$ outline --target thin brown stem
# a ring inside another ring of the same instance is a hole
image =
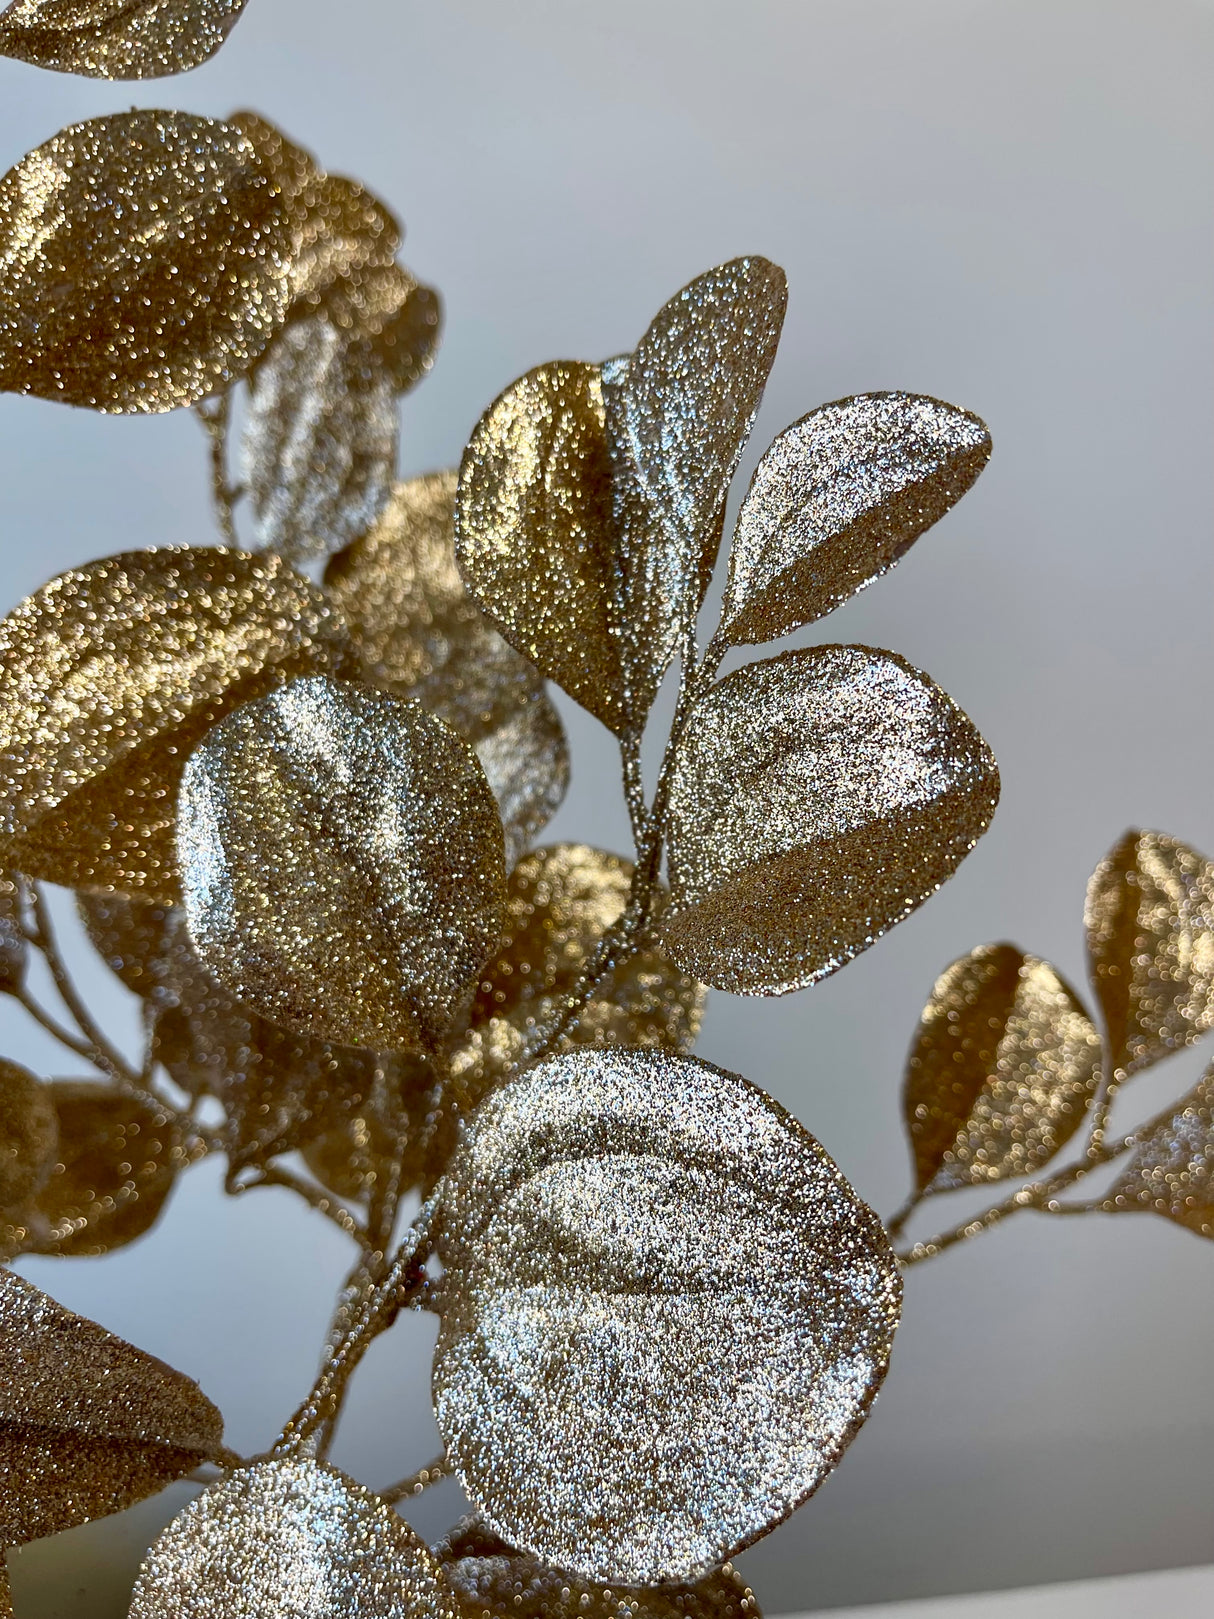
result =
[[[387,1505],[395,1505],[409,1497],[415,1497],[434,1484],[451,1475],[454,1470],[445,1453],[431,1460],[427,1465],[379,1493],[380,1499]]]
[[[138,1075],[124,1057],[111,1043],[94,1019],[75,988],[59,950],[45,895],[38,882],[31,885],[31,900],[34,928],[32,939],[48,964],[59,997],[88,1045],[87,1053],[99,1068],[130,1084],[138,1084]]]
[[[919,1205],[922,1200],[922,1194],[916,1190],[910,1194],[904,1203],[885,1223],[887,1234],[891,1240],[896,1240],[902,1233],[909,1219]]]
[[[195,407],[196,414],[203,425],[209,440],[212,495],[217,523],[226,542],[234,547],[240,544],[235,525],[234,506],[242,491],[228,481],[226,456],[228,431],[230,419],[230,395],[226,391],[210,400],[199,402]]]
[[[338,1200],[291,1172],[276,1165],[268,1165],[257,1169],[248,1179],[232,1182],[231,1190],[239,1194],[260,1187],[281,1187],[293,1191],[312,1208],[324,1216],[367,1251],[371,1250],[372,1244],[365,1228],[354,1213]]]
[[[641,760],[641,732],[634,730],[625,733],[620,739],[620,746],[624,794],[629,814],[634,845],[638,853],[647,838],[648,818]]]

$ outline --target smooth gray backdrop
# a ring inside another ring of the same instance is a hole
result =
[[[110,87],[0,62],[0,170],[70,121],[139,103],[217,114],[252,104],[313,149],[326,166],[367,180],[407,221],[406,261],[446,296],[448,336],[435,373],[404,405],[404,470],[451,464],[482,408],[510,378],[546,357],[604,357],[632,344],[662,301],[702,268],[747,251],[784,264],[792,290],[786,333],[759,422],[754,453],[813,404],[859,390],[900,387],[946,397],[985,416],[997,449],[977,489],[887,578],[820,627],[820,638],[892,646],[932,673],[975,719],[1001,760],[1005,796],[993,829],[944,892],[839,977],[776,1003],[713,998],[700,1050],[771,1090],[820,1137],[864,1196],[888,1212],[907,1185],[898,1088],[907,1041],[937,971],[979,941],[1010,937],[1082,981],[1081,903],[1089,869],[1128,824],[1148,824],[1214,847],[1214,740],[1211,736],[1214,10],[1177,0],[546,0],[254,0],[218,59],[184,80]],[[1214,1492],[1214,1247],[1150,1217],[1057,1221],[1030,1215],[912,1274],[892,1371],[873,1418],[820,1496],[743,1560],[769,1613],[1208,1560]],[[22,1266],[53,1294],[197,1376],[226,1412],[233,1445],[264,1447],[308,1383],[345,1253],[330,1228],[277,1192],[224,1201],[210,1166],[189,1177],[151,1238],[106,1261]],[[211,541],[201,430],[191,416],[114,420],[8,396],[0,400],[0,608],[68,565],[130,546]],[[373,1485],[425,1461],[436,1445],[427,1400],[429,1323],[410,1318],[374,1348],[336,1456]],[[183,1491],[17,1556],[15,1594],[28,1615],[117,1615],[141,1545]],[[575,783],[551,833],[627,847],[607,734],[566,702]],[[5,1011],[4,1052],[53,1073],[71,1070]],[[1144,1106],[1191,1083],[1203,1059],[1193,1052],[1141,1084]],[[436,1532],[459,1505],[449,1484],[416,1508],[419,1525]],[[98,967],[87,981],[125,1029],[133,1025],[124,996]]]

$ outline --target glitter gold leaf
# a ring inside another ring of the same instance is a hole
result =
[[[23,926],[24,920],[23,895],[17,879],[13,874],[0,870],[0,993],[12,993],[19,990],[24,980],[28,948]]]
[[[135,1588],[129,1619],[309,1619],[447,1619],[451,1606],[442,1593],[429,1550],[393,1510],[336,1469],[309,1459],[271,1459],[238,1471],[202,1493],[181,1512],[152,1545]]]
[[[379,1098],[311,1140],[302,1155],[319,1182],[344,1200],[359,1201],[370,1199],[390,1178],[399,1153],[400,1188],[408,1190],[424,1183],[431,1169],[430,1132],[426,1128],[436,1077],[432,1067],[419,1057],[388,1057],[386,1061],[392,1065],[394,1096],[392,1110],[375,1104]]]
[[[1101,1040],[1074,992],[1050,964],[1004,943],[981,947],[952,963],[935,983],[908,1060],[903,1102],[915,1161],[918,1192],[932,1193],[1035,1173],[1074,1136],[1100,1082]]]
[[[46,68],[101,79],[132,80],[152,79],[186,72],[209,59],[220,48],[242,13],[246,0],[14,0],[0,16],[0,53]]]
[[[1098,867],[1088,884],[1085,917],[1091,977],[1104,1014],[1112,1065],[1125,1077],[1194,1042],[1214,1026],[1214,863],[1174,838],[1152,831],[1128,831]]]
[[[272,1020],[321,1038],[394,1051],[433,1048],[448,1028],[500,936],[504,889],[502,830],[492,795],[476,757],[455,733],[415,703],[318,677],[296,681],[230,715],[211,732],[185,768],[178,844],[189,929],[201,959],[223,986]]]
[[[569,773],[568,751],[561,721],[545,695],[539,671],[499,635],[466,591],[455,563],[454,520],[457,473],[441,471],[397,485],[383,519],[367,536],[330,561],[324,585],[347,622],[364,661],[366,679],[394,695],[414,698],[453,728],[474,748],[496,797],[505,830],[507,867],[511,867],[563,800]]]
[[[72,887],[115,887],[170,904],[178,894],[172,832],[177,790],[185,756],[222,713],[278,681],[311,669],[342,669],[353,656],[343,628],[318,589],[277,559],[215,549],[180,548],[127,553],[63,574],[22,603],[0,625],[0,827],[10,865]]]
[[[0,1218],[18,1214],[45,1184],[55,1164],[58,1145],[58,1119],[50,1089],[21,1066],[0,1058]]]
[[[293,238],[283,198],[250,141],[236,127],[178,112],[134,111],[93,119],[66,129],[24,159],[0,181],[0,388],[107,411],[157,412],[192,403],[245,372],[281,325],[287,310]]]
[[[823,646],[784,654],[730,674],[697,703],[681,746],[671,789],[670,871],[673,902],[657,928],[663,944],[678,966],[711,986],[747,994],[784,993],[816,982],[848,961],[929,897],[954,870],[990,822],[999,794],[995,759],[967,717],[928,678],[894,654],[863,647]]]
[[[168,936],[176,913],[172,907],[121,894],[77,894],[77,905],[88,936],[97,952],[128,989],[145,1000],[164,995],[170,968]]]
[[[1199,1235],[1214,1239],[1214,1066],[1209,1067],[1196,1087],[1179,1103],[1173,1117],[1154,1127],[1111,1189],[1102,1207],[1109,1212],[1155,1212]]]
[[[820,1484],[862,1422],[886,1369],[900,1304],[901,1276],[881,1226],[814,1139],[760,1090],[703,1062],[654,1051],[577,1051],[532,1068],[494,1092],[472,1118],[442,1185],[438,1248],[445,1267],[434,1377],[435,1409],[449,1454],[487,1525],[514,1545],[586,1580],[635,1585],[698,1580],[784,1518]],[[762,1388],[762,1400],[739,1400],[739,1390]]]
[[[219,1450],[222,1438],[221,1415],[191,1380],[87,1320],[69,1312],[20,1277],[0,1271],[0,1474],[6,1481],[0,1496],[0,1544],[18,1545],[124,1509],[188,1473]]]
[[[759,463],[739,515],[733,538],[723,618],[723,630],[732,642],[759,642],[777,638],[827,613],[892,567],[913,543],[967,491],[986,464],[992,446],[984,424],[972,414],[927,397],[895,392],[856,396],[818,408],[778,436]]]

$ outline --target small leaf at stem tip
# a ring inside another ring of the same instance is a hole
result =
[[[184,73],[202,64],[218,51],[242,14],[246,0],[71,0],[14,0],[0,16],[0,53],[41,67],[96,79],[125,80],[153,79]]]
[[[51,1092],[37,1077],[15,1063],[0,1058],[0,1223],[18,1214],[45,1184],[55,1165],[58,1146],[58,1120]]]
[[[313,1460],[281,1458],[260,1462],[238,1471],[203,1492],[175,1518],[152,1545],[135,1587],[129,1619],[328,1619],[454,1619],[454,1605],[440,1584],[434,1560],[425,1546],[396,1512],[335,1468]]]
[[[222,1440],[222,1417],[191,1380],[91,1322],[68,1311],[20,1277],[0,1271],[0,1472],[7,1484],[0,1496],[0,1545],[18,1545],[130,1507],[219,1453]]]
[[[1196,1087],[1178,1103],[1174,1114],[1151,1130],[1111,1189],[1101,1207],[1109,1212],[1153,1212],[1207,1238],[1214,1238],[1214,1065],[1210,1066]]]
[[[759,463],[739,515],[733,538],[723,618],[724,633],[734,643],[771,641],[826,614],[887,571],[969,489],[989,459],[991,444],[985,425],[972,414],[928,397],[892,392],[857,396],[820,407],[778,436]]]
[[[1090,974],[1104,1013],[1111,1064],[1123,1079],[1192,1043],[1214,1027],[1214,863],[1180,841],[1159,832],[1129,830],[1099,866],[1088,884],[1085,912]]]
[[[1000,784],[994,757],[970,721],[930,679],[894,654],[865,647],[822,646],[784,654],[729,674],[693,708],[678,754],[671,788],[669,854],[672,902],[656,926],[661,945],[683,970],[713,987],[745,994],[778,994],[805,987],[839,968],[916,908],[950,876],[991,821]]]
[[[1033,1174],[1056,1154],[1076,1132],[1096,1092],[1100,1076],[1101,1040],[1076,995],[1050,964],[1004,943],[980,947],[951,964],[937,981],[922,1016],[906,1071],[903,1108],[916,1166],[917,1192],[927,1194]]]
[[[382,1050],[430,1050],[436,1046],[466,1001],[501,932],[504,891],[503,838],[494,800],[477,758],[456,733],[412,701],[318,677],[296,681],[232,713],[214,729],[188,762],[183,779],[178,840],[188,926],[201,961],[230,992],[271,1020],[323,1039]]]
[[[490,1094],[469,1122],[443,1181],[436,1241],[445,1272],[433,1382],[436,1415],[450,1458],[487,1525],[515,1546],[588,1581],[632,1586],[697,1581],[787,1517],[832,1469],[868,1412],[886,1369],[902,1296],[898,1266],[878,1218],[858,1199],[819,1144],[762,1091],[706,1063],[654,1050],[574,1051],[525,1071]]]

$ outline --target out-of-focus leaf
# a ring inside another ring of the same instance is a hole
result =
[[[154,79],[186,72],[207,60],[220,48],[242,13],[246,0],[14,0],[0,16],[0,53],[46,68],[101,79],[128,80]]]
[[[455,1592],[466,1613],[517,1615],[519,1619],[644,1619],[762,1619],[755,1596],[728,1563],[696,1585],[633,1590],[583,1582],[509,1546],[473,1516],[462,1520],[434,1550],[444,1580]]]
[[[1214,864],[1193,849],[1161,832],[1129,830],[1097,868],[1088,885],[1085,916],[1091,977],[1104,1014],[1112,1066],[1125,1078],[1193,1042],[1214,1027]]]
[[[316,669],[340,672],[355,665],[344,628],[321,592],[279,559],[217,549],[170,548],[121,554],[63,574],[28,598],[0,623],[0,832],[10,866],[67,886],[135,891],[166,905],[178,897],[173,831],[178,785],[186,756],[224,712],[282,680]]]
[[[570,770],[562,723],[545,695],[538,670],[499,635],[464,589],[454,558],[454,509],[457,473],[443,471],[397,485],[384,517],[371,533],[330,562],[324,584],[350,627],[370,680],[391,694],[415,698],[463,736],[474,748],[496,797],[505,830],[507,866],[511,867],[563,800]]]
[[[189,1472],[218,1451],[222,1440],[222,1417],[193,1381],[85,1319],[70,1313],[23,1279],[0,1272],[0,1473],[6,1484],[0,1495],[0,1544],[17,1545],[126,1508]]]
[[[24,980],[28,948],[23,929],[24,913],[23,895],[17,879],[13,874],[0,870],[0,993],[11,993],[20,989]]]
[[[281,1458],[260,1462],[225,1478],[193,1500],[155,1541],[136,1583],[129,1619],[290,1619],[448,1619],[452,1605],[443,1598],[430,1552],[395,1511],[333,1467],[310,1460]]]
[[[935,983],[909,1057],[902,1103],[915,1161],[918,1192],[931,1193],[1031,1174],[1051,1159],[1077,1130],[1094,1096],[1100,1078],[1101,1040],[1075,993],[1050,964],[1006,944],[982,946],[951,964]]]
[[[106,964],[131,991],[145,1000],[163,999],[170,970],[169,936],[178,913],[173,907],[121,894],[82,893],[77,895],[77,905],[89,939]]]
[[[881,1226],[814,1139],[760,1090],[705,1063],[660,1052],[581,1050],[533,1067],[492,1094],[471,1119],[442,1185],[438,1246],[445,1269],[434,1377],[435,1410],[449,1455],[487,1525],[513,1544],[586,1580],[634,1585],[699,1580],[788,1515],[829,1472],[863,1420],[883,1377],[899,1312],[901,1276]]]
[[[388,1178],[398,1153],[401,1159],[399,1188],[406,1190],[422,1184],[428,1174],[430,1141],[429,1116],[435,1101],[436,1070],[420,1055],[387,1055],[378,1062],[363,1106],[308,1143],[303,1155],[311,1171],[322,1184],[346,1201],[371,1200]]]
[[[1103,1206],[1109,1212],[1154,1212],[1202,1236],[1214,1239],[1214,1066],[1209,1067],[1196,1087],[1180,1102],[1171,1118],[1154,1128],[1139,1147],[1111,1189]]]
[[[234,126],[178,113],[137,110],[89,120],[66,129],[24,159],[0,181],[0,388],[108,411],[157,412],[192,403],[246,372],[287,315],[293,239],[284,200],[250,141]]]
[[[55,1105],[48,1087],[19,1065],[0,1058],[0,1216],[16,1215],[44,1185],[55,1163],[58,1144],[58,1124]]]
[[[700,700],[691,716],[676,764],[670,799],[670,866],[673,903],[657,925],[663,944],[680,968],[712,986],[747,994],[783,993],[815,982],[847,962],[930,896],[955,869],[989,823],[998,798],[995,759],[969,720],[933,682],[894,654],[863,647],[823,646],[785,654],[731,673]]]
[[[733,539],[723,619],[725,633],[734,643],[772,640],[827,613],[892,567],[918,538],[967,492],[985,465],[992,445],[984,424],[972,414],[928,397],[892,392],[857,396],[820,407],[779,435],[760,461],[739,515]]]
[[[503,836],[493,797],[475,755],[455,733],[415,703],[322,678],[301,679],[231,714],[210,733],[187,765],[183,782],[178,844],[189,929],[201,959],[222,985],[271,1020],[316,1036],[386,1050],[430,1049],[437,1044],[467,999],[500,934],[504,893]]]

